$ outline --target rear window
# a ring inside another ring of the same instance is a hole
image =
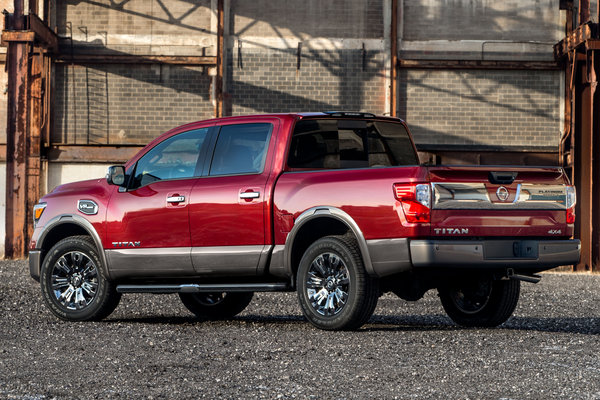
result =
[[[339,169],[417,165],[418,161],[408,133],[403,125],[399,123],[359,120],[333,119],[302,120],[297,123],[293,133],[287,165],[291,168],[316,169]]]

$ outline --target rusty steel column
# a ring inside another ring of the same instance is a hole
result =
[[[6,66],[8,74],[7,107],[7,133],[6,190],[6,223],[5,254],[6,258],[23,258],[27,253],[26,245],[27,233],[27,191],[28,187],[27,176],[27,165],[28,143],[27,137],[28,127],[28,84],[30,44],[28,42],[10,41],[8,45]],[[11,30],[24,30],[24,9],[23,0],[14,0],[14,13],[11,19]]]
[[[39,199],[40,195],[41,182],[40,178],[41,172],[41,144],[43,120],[43,87],[42,87],[44,71],[44,56],[41,49],[37,49],[37,52],[30,59],[29,92],[29,131],[27,137],[27,197],[26,210],[32,210]],[[33,217],[31,212],[26,212],[27,222],[27,238],[31,237],[33,230]]]
[[[577,217],[576,233],[581,241],[581,258],[579,264],[575,266],[575,271],[590,271],[592,267],[592,224],[593,212],[592,208],[593,174],[592,164],[593,160],[593,101],[592,97],[593,93],[592,86],[588,81],[589,72],[587,62],[577,63],[582,66],[577,69],[578,79],[575,91],[575,147],[575,184],[578,189],[578,201],[576,209]]]
[[[391,22],[390,45],[391,52],[390,67],[390,116],[397,116],[397,90],[398,52],[398,0],[392,0]]]
[[[592,218],[591,222],[592,226],[591,245],[591,262],[590,269],[597,272],[600,266],[599,260],[600,258],[600,155],[600,92],[597,87],[598,82],[599,62],[598,50],[593,50],[588,53],[590,73],[588,73],[590,89],[590,112],[591,116],[590,127],[590,133],[592,140],[592,162],[591,166],[592,172],[592,199],[591,208]]]
[[[590,0],[579,0],[579,24],[581,25],[586,23],[586,22],[590,21]]]

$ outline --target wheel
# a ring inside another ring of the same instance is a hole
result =
[[[198,317],[204,319],[224,319],[232,317],[243,311],[250,303],[253,297],[253,292],[224,292],[220,293],[180,293],[179,295],[184,306]]]
[[[103,319],[112,313],[119,303],[121,295],[117,293],[113,284],[107,280],[94,242],[87,236],[74,236],[63,239],[53,246],[47,254],[42,265],[40,280],[42,295],[51,312],[61,319],[74,321],[95,320]]]
[[[375,309],[379,295],[379,288],[378,281],[367,274],[365,270],[358,246],[355,240],[346,236],[329,236],[320,239],[313,243],[306,251],[301,259],[297,273],[297,290],[300,305],[305,316],[312,324],[318,328],[326,330],[352,330],[358,328],[368,321]]]
[[[518,302],[520,290],[520,282],[516,280],[494,280],[488,276],[438,288],[438,291],[443,307],[450,318],[458,324],[467,327],[495,327],[505,322],[513,313]]]

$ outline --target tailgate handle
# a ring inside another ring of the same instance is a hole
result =
[[[488,175],[488,180],[493,184],[512,184],[518,174],[517,172],[498,172],[490,171]]]

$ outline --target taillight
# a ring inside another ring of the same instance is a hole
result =
[[[401,202],[403,211],[408,223],[430,223],[431,192],[429,184],[394,184],[394,192],[396,199]]]
[[[576,195],[576,191],[574,186],[566,186],[566,209],[567,207],[566,216],[566,224],[573,224],[575,221],[575,215]]]

